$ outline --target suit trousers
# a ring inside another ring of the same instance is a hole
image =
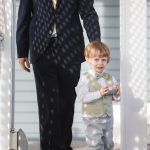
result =
[[[102,116],[100,117],[85,117],[83,118],[85,126],[85,130],[87,146],[86,150],[113,150],[114,145],[113,140],[113,116]]]
[[[40,141],[41,146],[41,150],[72,150],[70,145],[72,140],[72,127],[74,112],[74,105],[76,97],[75,88],[79,79],[81,66],[81,63],[73,64],[68,64],[62,63],[65,58],[61,58],[61,48],[58,44],[56,38],[52,38],[46,51],[33,65],[33,69],[35,78],[37,97],[38,101],[39,119]]]

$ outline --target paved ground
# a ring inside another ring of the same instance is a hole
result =
[[[73,149],[76,150],[86,150],[86,145],[84,140],[82,139],[80,140],[73,140],[72,145]],[[33,140],[35,141],[30,141],[28,142],[29,144],[28,150],[40,150],[39,147],[39,141],[35,140],[37,141]],[[113,150],[119,150],[119,145],[115,144],[115,149]]]
[[[73,140],[72,145],[74,149],[75,150],[86,150],[86,145],[84,140]],[[120,145],[119,144],[115,144],[114,150],[120,150]],[[148,145],[147,146],[147,150],[150,150],[150,144]]]
[[[73,140],[72,145],[72,146],[74,149],[75,150],[86,150],[86,145],[84,140],[82,139],[80,140]],[[115,146],[114,150],[120,150],[119,147],[118,143],[117,145],[116,143]]]
[[[73,140],[72,145],[73,149],[76,150],[86,150],[86,145],[84,140]],[[28,150],[40,150],[39,147],[39,142],[37,141],[29,141],[29,146]],[[120,150],[120,148],[118,147],[121,147],[117,144],[115,144],[115,146],[114,150]],[[150,150],[150,146],[149,144],[147,150]]]

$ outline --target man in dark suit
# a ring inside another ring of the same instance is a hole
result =
[[[100,29],[98,20],[98,16],[93,6],[94,0],[59,0],[55,1],[51,0],[20,0],[20,3],[18,15],[16,39],[17,43],[17,49],[18,57],[20,65],[23,70],[30,71],[30,67],[28,59],[29,51],[30,49],[30,60],[32,64],[35,77],[36,86],[39,112],[39,122],[40,134],[41,150],[71,150],[72,130],[71,131],[72,126],[74,111],[74,105],[76,96],[75,91],[75,87],[77,84],[80,74],[80,68],[81,64],[84,60],[84,45],[83,30],[80,22],[79,15],[81,16],[85,28],[90,42],[96,40],[100,40]]]

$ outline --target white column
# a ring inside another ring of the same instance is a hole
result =
[[[147,78],[147,67],[146,69],[147,61],[146,63],[147,55],[147,45],[146,41],[147,37],[146,32],[147,25],[146,0],[120,0],[120,29],[121,33],[120,37],[121,45],[121,64],[120,68],[121,74],[121,88],[122,96],[121,101],[122,99],[121,106],[121,150],[147,150],[147,141],[146,143],[147,135],[147,127],[146,123],[147,121],[146,117],[147,117],[146,111],[147,97],[147,84],[146,86]]]
[[[3,26],[1,21],[1,24],[3,27],[1,29],[4,34],[4,36],[3,47],[1,51],[0,72],[0,150],[8,150],[9,148],[9,137],[10,119],[10,79],[10,59],[11,41],[11,32],[12,12],[11,10],[12,4],[11,0],[0,0],[1,3],[0,8],[2,10],[0,15],[3,15],[0,20],[3,21]],[[2,13],[3,11],[3,14]]]

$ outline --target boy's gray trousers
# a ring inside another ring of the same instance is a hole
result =
[[[102,117],[91,117],[93,118],[85,117],[83,118],[85,125],[85,130],[87,146],[87,150],[113,150],[114,145],[113,140],[113,116],[110,116],[106,115]]]

